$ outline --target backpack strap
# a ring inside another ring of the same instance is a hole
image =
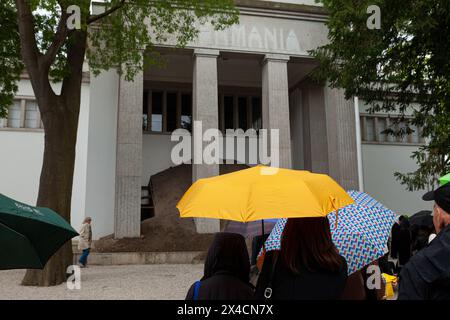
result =
[[[272,286],[273,280],[275,272],[277,262],[279,254],[278,251],[274,251],[273,255],[273,259],[270,272],[269,275],[269,280],[266,288],[264,292],[264,295],[265,299],[269,300],[272,296],[272,291],[273,293]]]
[[[201,287],[201,281],[196,281],[194,285],[194,291],[193,300],[198,300],[200,285]]]

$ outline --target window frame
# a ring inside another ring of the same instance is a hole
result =
[[[20,109],[20,123],[19,127],[12,127],[8,126],[8,117],[4,118],[0,118],[0,122],[3,124],[0,127],[0,131],[19,131],[38,132],[42,132],[44,129],[43,124],[41,119],[41,115],[38,105],[36,112],[36,122],[38,125],[34,128],[26,127],[26,120],[27,122],[26,113],[26,106],[27,102],[35,102],[37,106],[37,102],[35,96],[18,95],[13,98],[13,102],[19,101]]]
[[[406,135],[406,142],[400,140],[405,138],[391,136],[386,134],[386,140],[382,142],[380,129],[378,130],[380,121],[385,121],[386,125],[385,126],[386,129],[390,127],[390,120],[395,119],[401,117],[398,115],[380,114],[360,113],[361,137],[361,144],[384,145],[391,145],[414,146],[421,146],[426,144],[425,138],[421,136],[421,129],[419,128],[418,138],[418,142],[413,142],[413,133]],[[366,140],[367,136],[367,119],[370,118],[374,120],[373,130],[374,136],[374,141]],[[404,119],[412,119],[412,116],[405,116]],[[395,141],[389,141],[387,137],[392,137]]]
[[[192,84],[188,83],[178,83],[162,82],[144,81],[144,95],[147,95],[147,128],[143,128],[143,134],[170,135],[173,131],[167,131],[167,93],[177,93],[176,120],[176,129],[181,129],[182,101],[182,95],[187,94],[191,96],[191,116],[193,120],[193,95]],[[253,117],[252,98],[259,98],[261,103],[261,118],[262,116],[262,97],[261,88],[248,88],[224,86],[218,86],[218,129],[225,135],[225,117],[224,102],[225,96],[229,96],[233,97],[233,121],[235,129],[239,126],[238,102],[239,98],[246,98],[247,120],[247,129],[253,128]],[[152,125],[151,117],[152,113],[152,92],[162,92],[162,131],[152,131],[151,125]],[[261,120],[261,128],[263,128],[262,118]]]
[[[261,118],[262,116],[262,95],[261,88],[256,88],[250,87],[246,88],[238,87],[223,86],[219,86],[219,130],[225,135],[225,96],[232,97],[233,103],[233,122],[234,126],[233,130],[239,129],[239,98],[246,98],[247,120],[247,130],[253,128],[253,119],[252,98],[259,98],[261,103]],[[262,118],[261,120],[261,128],[263,128]],[[258,128],[254,130],[258,132]]]
[[[191,96],[191,102],[192,100],[192,85],[188,84],[172,83],[166,83],[146,81],[144,83],[144,95],[147,94],[147,128],[143,128],[143,134],[170,135],[174,131],[167,131],[167,94],[172,93],[176,93],[177,98],[176,107],[176,130],[181,128],[182,100],[182,95],[187,94]],[[152,92],[162,92],[162,131],[152,131],[152,123],[151,119],[152,113]],[[191,117],[192,115],[192,101],[191,103]]]

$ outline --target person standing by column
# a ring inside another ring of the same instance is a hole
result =
[[[78,249],[82,250],[82,254],[79,260],[79,266],[83,268],[87,266],[87,259],[90,252],[92,241],[92,229],[91,224],[92,220],[91,217],[86,217],[83,223],[79,232],[79,236]]]

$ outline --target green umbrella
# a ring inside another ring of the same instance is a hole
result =
[[[441,186],[446,184],[450,182],[450,173],[449,173],[445,175],[438,180],[440,180],[440,184]]]
[[[0,194],[0,270],[11,269],[43,269],[45,265],[52,255],[65,243],[78,234],[66,220],[50,209],[38,207],[33,207],[17,201]]]

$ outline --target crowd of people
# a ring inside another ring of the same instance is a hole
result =
[[[375,273],[381,279],[371,279],[370,283],[379,283],[379,286],[368,286],[369,265],[348,276],[346,260],[339,253],[332,240],[329,223],[326,217],[319,218],[301,218],[289,219],[283,232],[281,244],[281,250],[266,252],[256,282],[251,279],[251,264],[257,263],[255,258],[250,259],[244,237],[233,233],[217,233],[206,258],[203,277],[192,285],[187,294],[187,300],[323,300],[379,300],[385,297],[385,284],[380,273]],[[424,195],[424,200],[434,200],[433,215],[433,230],[429,230],[427,235],[421,231],[411,232],[407,217],[401,217],[392,230],[391,252],[387,252],[385,256],[372,263],[380,268],[383,273],[399,275],[398,300],[429,300],[450,299],[450,183]],[[399,261],[394,266],[389,260],[389,256]]]
[[[398,300],[433,300],[450,299],[450,183],[424,195],[423,200],[434,201],[431,225],[412,226],[407,217],[400,216],[392,228],[389,246],[390,250],[382,257],[352,274],[347,274],[347,263],[333,243],[329,223],[327,217],[309,218],[289,218],[284,229],[281,242],[281,250],[264,252],[262,265],[257,267],[257,256],[268,235],[260,236],[253,239],[250,258],[245,239],[241,234],[221,232],[216,234],[206,257],[203,277],[192,285],[187,294],[187,300],[337,300],[380,300],[385,298],[385,280],[380,274],[399,275]],[[80,230],[79,250],[83,251],[78,263],[82,267],[86,267],[92,241],[91,217],[86,217]],[[373,274],[367,271],[370,266],[377,266],[381,272]],[[378,283],[378,286],[369,285],[368,277],[372,277],[370,283]]]

